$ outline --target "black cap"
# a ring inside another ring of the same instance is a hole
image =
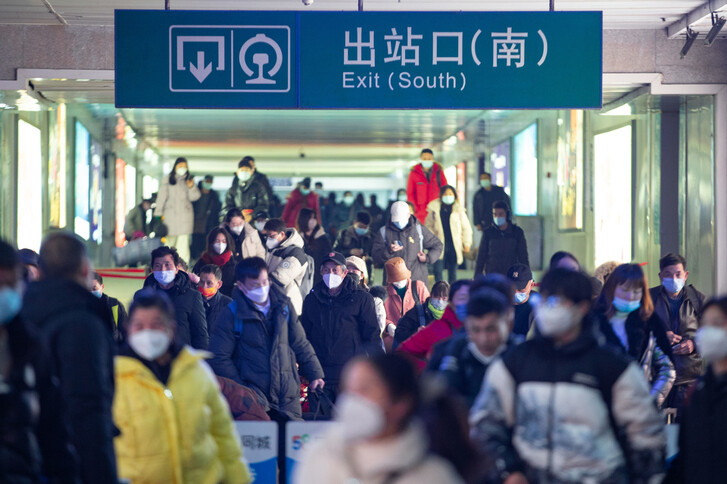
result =
[[[30,249],[25,248],[19,250],[18,253],[23,264],[26,265],[39,266],[39,255],[34,251]]]
[[[533,278],[532,273],[530,269],[527,265],[518,263],[510,267],[507,272],[507,277],[512,281],[513,281],[518,291],[522,291]]]
[[[253,216],[253,220],[264,219],[269,219],[270,217],[268,212],[264,210],[258,210],[260,211],[255,212]]]
[[[329,261],[334,261],[338,265],[345,266],[347,265],[346,258],[341,253],[337,252],[330,252],[321,260],[321,265]]]

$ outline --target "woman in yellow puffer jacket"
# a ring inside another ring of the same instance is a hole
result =
[[[171,304],[164,294],[150,289],[138,293],[131,307],[128,323],[128,344],[121,348],[115,362],[116,391],[113,407],[114,420],[121,433],[114,441],[120,478],[128,479],[134,484],[182,483],[188,484],[249,483],[252,479],[243,458],[239,439],[232,422],[229,410],[211,370],[203,360],[210,355],[173,343],[175,323]]]

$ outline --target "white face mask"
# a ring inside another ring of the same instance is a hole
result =
[[[346,393],[342,393],[337,400],[335,414],[336,420],[340,425],[345,440],[350,442],[362,440],[377,436],[384,430],[386,422],[383,410],[376,404],[362,397]]]
[[[442,299],[438,299],[432,298],[430,301],[433,307],[438,310],[443,310],[446,308],[447,304],[447,300]]]
[[[433,160],[423,160],[422,159],[421,164],[423,168],[428,170],[429,169],[433,166]]]
[[[227,244],[223,242],[224,243],[214,243],[213,245],[213,249],[216,254],[223,254],[227,248]]]
[[[695,340],[698,351],[701,355],[709,364],[727,357],[727,329],[714,326],[704,326],[697,331]]]
[[[175,169],[175,174],[180,177],[182,177],[186,175],[188,171],[187,168],[179,168]]]
[[[153,271],[154,277],[159,283],[163,285],[167,285],[173,282],[176,277],[176,273],[172,269],[168,271]]]
[[[401,289],[407,286],[407,280],[403,280],[403,281],[392,282],[392,283],[396,288]]]
[[[257,221],[259,222],[255,222],[255,226],[258,231],[263,231],[266,223],[266,221]]]
[[[249,171],[244,171],[242,170],[237,172],[237,176],[240,181],[245,182],[249,180],[250,179],[252,175]]]
[[[263,304],[267,302],[269,294],[270,289],[269,285],[262,286],[252,289],[248,289],[240,284],[238,288],[252,301],[259,304]]]
[[[239,236],[241,233],[243,229],[243,225],[238,225],[240,226],[229,227],[231,232],[236,236]]]
[[[325,274],[324,273],[323,278],[324,284],[330,289],[334,289],[338,287],[342,284],[343,279],[340,275],[333,273]]]
[[[267,238],[266,241],[266,245],[269,250],[273,250],[279,246],[281,242],[274,238]]]
[[[128,341],[131,348],[140,356],[146,360],[153,361],[163,355],[168,349],[171,343],[171,339],[168,333],[164,331],[147,329],[136,332],[129,336]]]
[[[557,337],[565,333],[575,327],[580,320],[574,307],[568,307],[561,304],[553,305],[540,305],[535,308],[535,322],[541,334],[545,337]]]

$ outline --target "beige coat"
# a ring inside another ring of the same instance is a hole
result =
[[[452,213],[450,217],[450,225],[454,247],[457,255],[457,263],[462,265],[463,259],[464,246],[471,248],[473,241],[473,231],[465,209],[457,200],[452,207]],[[441,200],[437,199],[430,202],[427,207],[427,215],[425,221],[425,225],[444,245],[444,232],[440,213],[441,205]],[[444,252],[443,250],[440,259],[444,257]]]
[[[286,230],[287,237],[278,248],[274,249],[266,253],[266,260],[269,275],[282,286],[286,295],[290,300],[297,315],[302,314],[303,298],[300,287],[307,269],[307,262],[303,263],[298,258],[293,255],[284,256],[288,251],[289,247],[298,247],[304,257],[304,241],[296,229],[290,228]]]
[[[258,257],[264,259],[266,258],[266,251],[263,245],[258,231],[249,223],[245,223],[243,227],[244,238],[241,244],[241,259],[245,258]]]
[[[194,227],[194,214],[192,202],[196,201],[202,196],[199,189],[195,184],[190,188],[186,185],[185,181],[178,179],[175,185],[169,185],[169,176],[165,176],[162,180],[156,201],[155,216],[160,216],[164,218],[164,222],[168,229],[168,236],[175,236],[192,234]]]

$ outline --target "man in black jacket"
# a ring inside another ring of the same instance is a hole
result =
[[[484,231],[493,224],[492,206],[494,202],[503,201],[509,206],[511,206],[510,198],[501,186],[492,185],[490,173],[485,172],[480,175],[480,183],[481,187],[475,194],[473,200],[473,220],[476,227],[479,231]]]
[[[370,214],[364,211],[359,211],[356,215],[355,219],[352,225],[340,232],[334,246],[334,250],[341,253],[344,257],[355,256],[361,258],[366,264],[367,271],[369,276],[368,285],[374,285],[373,274],[374,276],[372,254],[373,238],[371,227],[372,218]]]
[[[698,327],[698,320],[706,297],[692,285],[685,285],[689,274],[686,268],[686,259],[678,254],[670,253],[661,258],[659,277],[662,285],[650,289],[650,295],[654,305],[654,311],[666,325],[666,333],[672,347],[674,364],[676,372],[676,380],[663,405],[668,408],[676,408],[680,417],[686,394],[691,385],[698,380],[702,372],[703,362],[695,346],[694,340]]]
[[[260,176],[255,176],[254,160],[250,157],[245,157],[239,162],[236,176],[233,180],[231,188],[227,192],[225,198],[225,203],[220,216],[221,221],[229,210],[236,208],[246,213],[253,214],[260,211],[268,211],[270,202],[267,189]]]
[[[212,188],[213,180],[213,175],[206,175],[203,181],[199,182],[198,187],[202,196],[197,201],[193,202],[194,216],[194,231],[192,236],[191,251],[191,260],[199,258],[206,248],[206,238],[210,231],[218,225],[219,216],[222,206],[218,192]]]
[[[22,314],[23,318],[37,327],[50,352],[55,376],[59,380],[61,393],[60,404],[62,413],[69,423],[72,441],[78,452],[83,480],[88,484],[105,483],[116,483],[117,477],[113,440],[115,430],[111,413],[114,391],[113,350],[113,333],[114,325],[107,307],[90,293],[92,265],[88,258],[84,243],[74,235],[66,232],[56,232],[46,237],[41,247],[39,261],[42,279],[30,285],[25,295]]]
[[[531,297],[538,294],[532,290],[534,283],[532,272],[528,266],[524,264],[515,264],[508,269],[507,277],[515,287],[515,291],[512,302],[514,310],[514,321],[512,333],[522,340],[526,338],[534,322],[534,317],[533,304],[531,301]]]
[[[180,259],[175,248],[163,246],[152,251],[151,258],[151,267],[153,272],[144,282],[144,288],[151,287],[165,292],[174,305],[177,324],[176,338],[183,344],[188,344],[195,348],[207,350],[209,343],[209,336],[202,296],[192,285],[189,277],[185,272],[178,269]]]
[[[342,368],[354,356],[365,352],[377,353],[383,350],[373,297],[367,292],[362,290],[351,278],[347,278],[346,260],[341,253],[331,252],[323,261],[321,269],[323,280],[317,284],[304,300],[301,322],[326,375],[326,383],[325,392],[332,401],[336,399]]]
[[[199,274],[200,280],[199,285],[199,290],[202,295],[209,335],[213,334],[217,319],[223,310],[232,302],[232,298],[225,295],[220,292],[222,285],[222,272],[218,265],[209,264],[202,267]]]
[[[119,300],[104,293],[105,287],[102,276],[95,271],[93,274],[93,280],[91,288],[91,293],[102,301],[111,312],[114,323],[114,340],[118,343],[125,339],[125,322],[127,318],[126,310],[123,304]]]
[[[527,249],[527,245],[523,230],[511,222],[511,213],[509,205],[502,201],[493,203],[492,212],[494,223],[485,230],[481,241],[475,269],[475,276],[484,272],[488,274],[495,273],[506,275],[509,268],[516,263],[530,265]]]

